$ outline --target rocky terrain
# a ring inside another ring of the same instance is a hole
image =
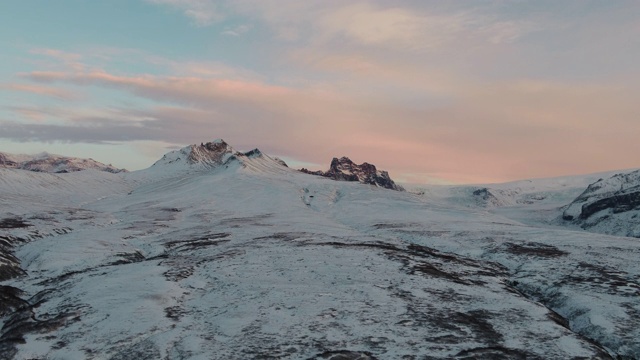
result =
[[[418,191],[403,192],[304,174],[257,150],[242,153],[220,140],[173,151],[148,169],[123,174],[92,170],[55,174],[0,168],[0,359],[504,359],[636,359],[640,357],[640,244],[636,238],[598,234],[554,222],[594,179],[590,176],[479,186],[427,186]]]
[[[387,171],[378,170],[373,164],[365,163],[357,165],[347,157],[335,158],[331,161],[329,170],[325,172],[321,171],[311,171],[304,168],[300,170],[301,172],[314,175],[321,176],[340,181],[351,181],[399,191],[405,191],[402,187],[396,184],[390,177]]]

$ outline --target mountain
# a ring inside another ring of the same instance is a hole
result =
[[[638,261],[638,239],[594,233],[553,221],[596,178],[585,176],[472,186],[429,186],[403,192],[347,181],[332,181],[296,171],[258,150],[239,153],[221,140],[173,151],[148,169],[119,174],[91,170],[60,174],[40,173],[0,167],[0,359],[440,359],[635,359],[640,357],[640,265]],[[473,192],[486,188],[500,203],[489,204]]]
[[[588,186],[586,190],[565,208],[562,215],[562,220],[578,225],[584,229],[607,234],[636,237],[640,237],[640,170],[616,174],[610,177],[596,181]]]
[[[93,169],[113,173],[125,172],[127,170],[115,168],[111,165],[106,165],[91,159],[83,159],[50,154],[45,152],[37,155],[16,155],[4,153],[0,153],[0,168],[6,168],[27,170],[36,172],[55,173],[66,173],[80,171],[88,169]]]
[[[168,166],[184,168],[189,167],[212,168],[224,163],[237,153],[234,149],[221,139],[218,139],[211,142],[203,143],[199,145],[194,144],[165,154],[162,158],[152,165],[152,167],[166,167]]]
[[[310,171],[304,168],[300,170],[301,172],[314,175],[330,178],[334,180],[358,182],[384,188],[400,191],[405,191],[402,187],[396,184],[390,177],[387,171],[379,171],[373,164],[365,163],[357,165],[347,157],[342,157],[339,159],[334,157],[331,162],[329,170],[325,172],[319,171]]]
[[[166,174],[179,173],[185,173],[205,171],[209,171],[221,167],[237,164],[243,167],[272,167],[274,168],[287,167],[286,163],[278,158],[273,158],[264,154],[258,148],[244,153],[237,151],[222,139],[217,139],[211,142],[190,145],[166,154],[149,168],[149,170]]]

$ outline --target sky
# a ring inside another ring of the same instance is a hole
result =
[[[389,171],[392,178],[404,183],[484,183],[591,173],[640,167],[640,1],[536,0],[408,0],[404,1],[198,0],[59,0],[55,1],[3,0],[0,4],[0,152],[27,153],[45,152],[89,158],[131,170],[146,168],[167,152],[187,145],[222,138],[238,150],[258,149],[286,160],[291,166],[325,170],[333,157],[348,156],[357,163],[368,162]]]

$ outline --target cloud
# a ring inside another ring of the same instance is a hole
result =
[[[10,105],[3,108],[3,109],[13,113],[14,117],[23,120],[30,120],[30,122],[39,122],[54,118],[60,118],[63,116],[64,112],[55,109],[42,106],[37,107],[33,106]]]
[[[345,6],[335,10],[319,19],[315,25],[321,30],[322,37],[335,39],[343,37],[365,45],[382,45],[393,48],[420,49],[428,49],[437,47],[450,40],[467,26],[469,20],[466,15],[461,14],[447,15],[438,15],[422,14],[402,8],[380,8],[364,3]]]
[[[153,4],[170,6],[178,9],[182,11],[184,15],[192,19],[196,26],[205,27],[222,20],[224,16],[221,11],[220,12],[215,1],[209,0],[145,0],[148,2]]]
[[[489,42],[495,44],[512,43],[516,41],[521,37],[527,34],[541,30],[541,26],[531,21],[518,21],[508,20],[506,21],[502,21],[488,22],[484,27],[480,27],[479,32],[485,34]]]
[[[114,113],[75,116],[68,113],[66,124],[2,124],[2,137],[23,141],[67,141],[102,142],[152,140],[176,144],[198,143],[209,138],[222,137],[240,149],[259,146],[266,152],[323,164],[333,157],[347,155],[358,161],[369,161],[400,176],[413,180],[439,178],[462,182],[495,181],[632,167],[636,161],[634,156],[640,149],[634,135],[640,132],[636,119],[634,91],[626,87],[597,84],[571,84],[527,79],[492,83],[470,83],[458,88],[452,101],[438,105],[404,104],[393,98],[368,97],[329,88],[275,86],[260,82],[189,77],[119,76],[107,73],[52,73],[34,72],[24,76],[33,81],[52,84],[59,83],[106,87],[156,101],[157,105],[146,108],[123,108]],[[602,147],[606,144],[608,153],[618,156],[602,156]]]
[[[496,44],[516,42],[523,35],[540,30],[533,20],[504,19],[493,14],[496,9],[476,6],[438,7],[417,6],[409,2],[394,2],[391,6],[389,2],[375,1],[346,2],[334,1],[311,2],[289,1],[266,1],[232,1],[227,5],[236,11],[250,16],[266,24],[281,40],[296,41],[303,39],[311,47],[326,46],[354,45],[408,51],[433,51],[462,42],[489,43]]]
[[[86,69],[86,65],[82,62],[83,58],[81,54],[66,52],[58,49],[44,48],[35,48],[30,50],[30,53],[33,54],[44,56],[55,59],[65,65],[65,67],[74,71],[82,71]]]
[[[276,99],[281,99],[290,94],[290,90],[284,87],[271,85],[255,82],[210,78],[168,76],[170,77],[159,77],[146,75],[129,77],[113,75],[105,72],[95,72],[74,74],[58,72],[33,72],[28,74],[22,74],[25,78],[44,83],[63,82],[82,86],[91,85],[111,87],[131,92],[140,96],[159,101],[171,101],[185,104],[214,105],[225,106],[227,101],[231,104],[234,100],[241,99],[248,101],[267,103]]]
[[[244,24],[246,25],[241,25],[231,28],[227,28],[220,34],[229,36],[238,37],[246,33],[250,30],[251,30],[251,26]]]
[[[54,142],[107,144],[118,141],[130,141],[155,138],[154,134],[147,128],[131,126],[119,126],[112,124],[105,128],[98,126],[59,125],[49,124],[26,124],[10,122],[2,122],[3,131],[2,138],[9,139],[20,142],[42,142],[49,143]]]
[[[11,83],[9,84],[0,85],[0,90],[4,90],[24,92],[39,95],[50,97],[62,100],[75,100],[80,98],[80,95],[76,93],[66,89],[30,84],[25,84]]]

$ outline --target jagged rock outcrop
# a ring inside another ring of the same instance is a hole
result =
[[[304,168],[299,171],[313,175],[321,176],[333,179],[339,181],[356,181],[362,183],[399,191],[404,191],[404,188],[396,184],[390,177],[387,171],[377,170],[374,164],[364,163],[360,165],[356,164],[347,157],[335,158],[331,161],[329,170],[325,172],[321,171],[311,171]]]
[[[247,152],[243,153],[244,156],[250,159],[263,158],[267,157],[257,148],[254,149]],[[276,157],[272,158],[268,157],[277,163],[278,164],[284,167],[288,167],[287,163],[281,159]]]
[[[615,235],[640,237],[640,190],[640,170],[627,173],[617,174],[607,179],[601,179],[588,186],[586,190],[564,209],[562,219],[579,225],[585,229]]]
[[[478,205],[483,206],[499,206],[503,205],[499,199],[491,192],[491,190],[485,187],[486,188],[480,188],[473,191],[472,194]]]
[[[215,167],[224,163],[237,152],[228,144],[223,139],[218,139],[211,142],[189,145],[178,150],[172,151],[166,154],[151,167],[166,167],[166,165],[209,168]]]
[[[93,169],[113,173],[127,172],[127,170],[117,168],[111,165],[107,165],[91,159],[86,159],[49,154],[45,152],[37,155],[16,155],[4,153],[0,153],[0,168],[7,168],[49,173],[66,173],[80,171],[88,169]]]
[[[199,145],[192,145],[188,147],[190,149],[187,161],[192,164],[197,163],[221,164],[228,160],[229,157],[237,153],[233,148],[222,139],[219,139],[212,142],[202,143]]]
[[[7,155],[9,154],[0,153],[0,167],[5,168],[17,168],[19,164],[14,160]]]

